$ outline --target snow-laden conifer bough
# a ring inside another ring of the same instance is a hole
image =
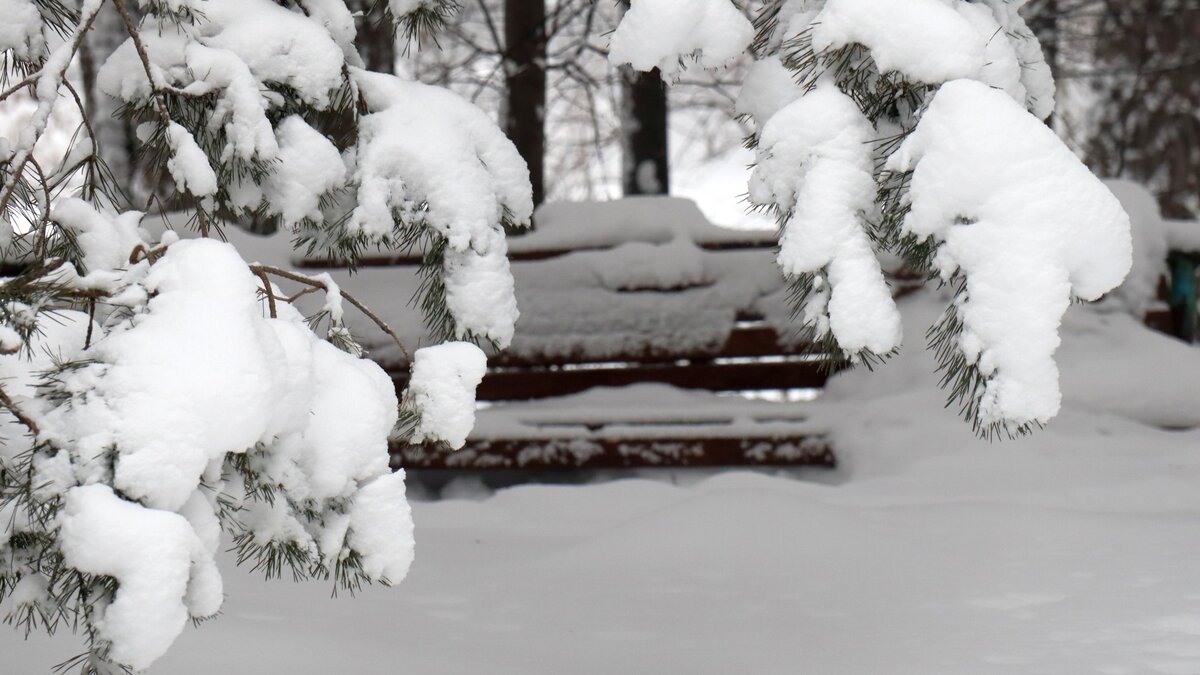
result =
[[[609,60],[646,70],[658,66],[669,80],[691,59],[714,68],[749,48],[755,58],[735,107],[756,129],[747,141],[758,153],[748,192],[752,205],[774,211],[780,226],[779,266],[790,280],[794,309],[808,336],[850,362],[872,365],[900,348],[901,321],[879,261],[881,255],[899,256],[910,271],[927,275],[955,292],[943,318],[926,333],[950,397],[981,436],[1024,434],[1057,414],[1061,399],[1054,357],[1062,315],[1071,301],[1095,300],[1118,286],[1132,265],[1129,219],[1114,196],[1042,123],[1053,110],[1054,83],[1038,42],[1019,14],[1023,0],[767,0],[752,24],[727,0],[635,0],[613,35]]]
[[[448,91],[363,70],[354,43],[354,16],[341,0],[137,0],[83,0],[2,0],[7,83],[0,100],[32,99],[36,112],[17,138],[0,140],[0,230],[4,260],[25,267],[0,283],[0,591],[7,620],[26,632],[69,627],[83,633],[88,650],[65,666],[90,674],[145,669],[166,652],[188,622],[217,615],[224,597],[214,558],[225,534],[243,561],[273,576],[332,578],[337,590],[403,580],[414,555],[413,532],[402,472],[388,472],[388,436],[461,446],[474,420],[474,390],[483,375],[485,356],[475,342],[507,346],[517,315],[503,229],[528,224],[533,205],[526,164],[486,114]],[[396,332],[327,275],[311,277],[245,260],[218,236],[222,222],[269,221],[292,232],[298,247],[352,262],[367,247],[408,248],[423,252],[421,305],[440,344],[415,351],[409,388],[398,400],[390,377],[368,359],[344,326],[343,311],[363,311],[392,337]],[[132,202],[115,186],[95,147],[86,115],[66,72],[99,11],[117,11],[130,36],[100,68],[97,85],[136,123],[151,188]],[[454,3],[442,0],[389,0],[387,18],[399,32],[414,36],[443,22]],[[39,145],[55,103],[80,106],[84,121],[65,156],[49,158]],[[181,213],[196,236],[150,235],[143,211]],[[325,294],[324,310],[306,319],[291,303],[309,292]]]

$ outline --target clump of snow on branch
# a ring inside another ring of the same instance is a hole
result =
[[[474,344],[458,342],[424,348],[416,351],[406,401],[419,418],[412,433],[411,442],[442,441],[456,450],[462,447],[474,424],[474,408],[475,390],[486,372],[486,355]]]
[[[28,0],[0,0],[0,16],[6,17],[0,24],[0,51],[12,51],[15,56],[25,59],[32,59],[43,54],[46,48],[46,41],[42,31],[42,20],[36,4]]]
[[[930,337],[952,394],[978,429],[988,433],[1001,428],[1023,431],[1049,418],[1057,409],[1057,382],[1052,358],[1062,306],[1072,298],[1093,299],[1115,286],[1128,268],[1116,242],[1129,234],[1119,206],[1075,160],[1064,146],[1038,123],[1053,111],[1053,80],[1037,40],[1018,12],[1025,2],[948,0],[788,0],[770,6],[756,23],[755,62],[738,101],[738,112],[753,120],[758,154],[750,191],[752,202],[774,209],[781,226],[781,267],[792,280],[791,301],[812,337],[828,337],[846,356],[883,357],[899,343],[899,320],[875,256],[896,255],[911,272],[941,271],[946,281],[966,283],[965,293]],[[949,135],[945,102],[929,106],[936,96],[951,100],[974,88],[991,93],[974,98],[978,125],[955,142],[937,141],[939,160],[954,168],[933,176],[916,161],[917,148]],[[1024,222],[1035,234],[998,235],[996,247],[977,247],[978,259],[954,251],[964,237]],[[1063,219],[1080,199],[1093,199],[1097,245],[1064,251],[1062,239],[1087,238],[1085,219]],[[920,230],[922,199],[940,196],[957,209],[932,229]],[[1059,183],[1037,192],[1030,157],[1072,168],[1045,168]],[[1022,306],[1009,295],[988,293],[1002,278],[1013,278],[1011,288],[1029,286],[1034,299]],[[838,285],[853,277],[855,305],[839,308]],[[1014,133],[1021,140],[984,160],[991,143],[1003,143]],[[1020,334],[989,331],[1003,321],[1029,329]],[[947,229],[947,223],[977,223],[985,212],[990,226]],[[1034,255],[1009,252],[1037,248],[1039,237],[1049,242]],[[846,277],[844,265],[854,259],[856,274]],[[982,269],[994,270],[995,278],[984,282]],[[1063,288],[1050,283],[1064,273]],[[835,180],[825,177],[832,171],[845,172]],[[974,166],[989,161],[986,173]]]
[[[309,126],[299,115],[292,115],[281,121],[275,132],[279,148],[275,169],[264,181],[262,190],[268,210],[280,216],[283,226],[293,230],[303,220],[318,221],[322,220],[321,197],[344,185],[347,177],[346,168],[336,147],[323,134]]]
[[[405,578],[414,558],[414,544],[411,510],[406,498],[405,487],[405,473],[402,469],[392,473],[382,475],[361,486],[349,508],[347,544],[362,556],[362,569],[369,578],[378,579],[385,583],[395,583]]]
[[[528,169],[516,150],[485,112],[453,93],[437,87],[360,70],[353,74],[371,114],[365,116],[355,175],[361,186],[358,205],[353,214],[351,227],[372,234],[384,234],[392,230],[391,210],[414,209],[424,202],[426,225],[442,234],[455,251],[477,246],[485,252],[497,229],[507,219],[516,224],[528,223],[534,209],[528,185]]]
[[[1018,13],[1024,1],[987,0],[983,2],[969,2],[962,0],[915,0],[899,3],[882,0],[827,0],[818,12],[804,15],[812,20],[807,26],[792,21],[788,30],[809,33],[813,50],[819,54],[853,45],[862,45],[869,53],[880,73],[896,72],[911,80],[933,85],[954,79],[967,78],[982,81],[1005,91],[1040,118],[1047,118],[1054,106],[1054,86],[1052,76],[1036,39]]]
[[[868,236],[864,216],[873,209],[876,188],[872,173],[871,126],[851,99],[831,85],[823,85],[773,115],[762,132],[758,147],[758,163],[750,182],[750,197],[756,204],[776,205],[785,214],[778,261],[786,276],[813,275],[814,292],[809,295],[802,309],[804,323],[814,327],[816,338],[832,333],[841,349],[851,355],[864,351],[881,354],[900,346],[900,318]]]
[[[86,573],[117,579],[113,601],[97,609],[96,636],[116,662],[142,669],[162,655],[190,618],[212,616],[221,605],[221,585],[214,561],[222,525],[259,547],[287,546],[309,557],[313,566],[330,570],[351,555],[368,580],[400,582],[411,561],[411,523],[402,480],[388,473],[387,439],[397,420],[397,400],[391,379],[374,363],[351,356],[313,334],[299,312],[284,303],[277,319],[265,317],[257,278],[229,244],[203,239],[174,243],[154,265],[144,260],[128,267],[126,281],[148,299],[133,317],[115,323],[87,352],[88,359],[54,375],[57,405],[35,408],[41,429],[31,464],[40,475],[38,501],[64,500],[59,539],[65,564]],[[59,360],[81,347],[78,328],[57,333],[63,344],[44,346]],[[229,507],[244,509],[236,521],[220,522]],[[24,365],[13,355],[1,357],[6,371]],[[269,500],[253,497],[264,489],[275,495]],[[15,392],[24,404],[29,388]],[[431,390],[430,407],[440,404]]]
[[[92,484],[72,488],[66,494],[59,537],[66,564],[85,573],[113,577],[118,585],[115,597],[103,610],[97,625],[100,639],[110,644],[109,658],[139,670],[147,668],[167,651],[191,616],[203,617],[213,614],[220,606],[222,590],[211,552],[207,551],[188,520],[177,513],[149,508],[118,497],[108,485]],[[190,597],[206,613],[190,613],[185,599]],[[206,589],[192,588],[193,580],[210,582]],[[193,573],[195,566],[205,566],[205,572]]]
[[[180,3],[176,9],[188,8],[202,17],[189,24],[148,12],[140,24],[140,37],[145,47],[153,80],[148,78],[132,38],[119,47],[98,71],[98,86],[102,92],[132,104],[145,104],[159,93],[177,91],[185,97],[216,96],[216,104],[205,131],[223,130],[224,146],[216,149],[217,159],[274,160],[280,151],[267,112],[284,101],[265,87],[288,87],[302,101],[320,111],[329,108],[344,84],[345,53],[329,31],[339,24],[328,19],[329,26],[268,0],[208,0],[200,4]],[[177,151],[181,134],[172,128],[170,141]],[[331,11],[321,16],[339,16]]]
[[[204,153],[190,133],[179,124],[172,122],[168,128],[168,140],[174,153],[167,163],[167,167],[179,188],[197,196],[210,196],[217,191],[217,178]]]
[[[735,111],[740,115],[748,116],[753,122],[756,128],[761,129],[772,116],[781,109],[804,94],[804,90],[796,82],[792,74],[777,57],[770,57],[751,63],[736,102]]]
[[[325,27],[298,12],[281,6],[270,0],[206,0],[198,6],[205,19],[198,23],[204,43],[212,48],[232,52],[245,64],[258,80],[292,87],[302,99],[320,109],[328,107],[332,93],[342,86],[344,54]],[[210,26],[220,28],[210,34],[206,29]]]
[[[970,22],[955,9],[964,3],[954,0],[907,0],[901,3],[884,0],[828,0],[823,9],[814,19],[811,27],[813,47],[817,52],[859,43],[869,50],[880,72],[898,71],[916,80],[933,83],[975,75],[984,66],[986,43],[980,39]]]
[[[990,8],[1000,30],[989,42],[989,57],[999,45],[1007,43],[1012,49],[1019,67],[1020,83],[1024,90],[1025,100],[1013,96],[1039,119],[1047,119],[1055,109],[1055,84],[1051,70],[1038,40],[1019,12],[1029,0],[985,0],[986,6]],[[1002,87],[1012,95],[1020,89]],[[999,40],[1000,35],[1006,37],[1004,41]]]
[[[744,52],[754,36],[754,28],[730,0],[633,0],[612,37],[609,50],[609,61],[614,65],[630,64],[636,70],[649,71],[658,67],[664,79],[674,79],[682,69],[685,59],[694,58],[703,68],[721,68]]]
[[[393,213],[402,213],[401,219],[419,222],[445,240],[444,279],[447,305],[455,321],[455,337],[481,336],[505,347],[511,340],[517,312],[503,229],[505,224],[528,225],[533,209],[527,166],[508,139],[481,109],[448,91],[427,85],[357,70],[353,75],[371,112],[362,119],[359,149],[352,177],[358,185],[358,204],[351,216],[350,229],[370,236],[387,237],[394,228]]]
[[[133,210],[119,215],[103,213],[91,204],[76,198],[66,198],[56,201],[51,212],[51,218],[72,233],[82,254],[78,263],[85,275],[74,283],[83,287],[113,290],[123,274],[119,271],[127,266],[130,253],[136,246],[145,244],[148,236],[140,224],[142,214]]]
[[[10,354],[18,352],[24,344],[24,341],[18,332],[7,326],[0,326],[0,354]]]
[[[39,322],[39,328],[28,344],[16,346],[27,348],[21,353],[7,349],[0,357],[0,379],[5,391],[22,410],[30,410],[32,414],[40,414],[46,407],[46,402],[38,396],[38,386],[44,378],[43,374],[52,370],[58,361],[71,361],[77,359],[84,345],[89,323],[86,313],[69,310],[56,311],[48,320]],[[12,467],[20,455],[32,448],[32,440],[20,423],[9,416],[4,416],[0,423],[0,432],[5,442],[0,444],[0,467]],[[0,529],[0,538],[12,533],[6,529]]]
[[[938,243],[934,266],[947,281],[959,274],[966,280],[953,312],[963,323],[958,345],[963,361],[982,376],[978,418],[981,425],[1043,423],[1057,413],[1061,398],[1053,355],[1058,346],[1060,319],[1073,298],[1094,300],[1120,284],[1132,264],[1129,220],[1116,198],[1059,140],[1051,130],[1001,92],[976,81],[957,80],[941,86],[916,128],[889,161],[889,170],[912,173],[908,199],[911,207],[902,229],[920,240],[932,239]]]
[[[61,412],[60,428],[80,459],[81,478],[87,479],[103,469],[86,465],[109,447],[119,448],[114,465],[114,487],[152,507],[176,510],[187,501],[208,465],[229,451],[282,440],[298,457],[342,455],[343,466],[326,467],[336,472],[318,477],[321,482],[348,483],[352,478],[386,467],[386,436],[394,421],[395,398],[389,379],[371,363],[349,357],[319,339],[296,319],[263,319],[256,279],[230,245],[201,240],[176,243],[139,284],[152,296],[134,328],[110,335],[94,347],[94,365],[79,369],[64,381],[88,395]],[[309,447],[315,437],[324,434],[323,425],[334,424],[333,411],[322,415],[321,393],[334,384],[357,413],[340,421],[342,439],[332,447]],[[334,365],[342,361],[342,373]]]
[[[346,62],[350,65],[358,66],[363,63],[355,45],[356,32],[355,15],[343,0],[306,0],[303,6],[308,16],[321,25],[341,48]]]

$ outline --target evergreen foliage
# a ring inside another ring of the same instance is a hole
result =
[[[954,296],[942,321],[928,330],[929,347],[936,356],[944,387],[949,390],[947,405],[955,405],[980,436],[1023,435],[1035,427],[1035,423],[982,422],[979,407],[988,379],[957,347],[964,326],[958,312],[966,297],[967,286],[962,275],[940,276],[933,262],[940,242],[934,239],[916,237],[902,227],[912,205],[907,193],[912,173],[887,169],[888,161],[918,124],[926,104],[941,82],[923,82],[896,70],[880,70],[867,46],[858,43],[817,49],[812,42],[815,23],[790,36],[780,22],[804,11],[816,11],[823,3],[768,0],[755,18],[756,36],[750,47],[758,60],[778,59],[789,72],[802,92],[812,92],[821,82],[831,82],[852,100],[876,131],[872,147],[877,188],[876,211],[862,214],[866,231],[879,253],[899,257],[907,273],[921,276],[951,290]],[[843,354],[848,362],[870,367],[894,354],[895,350],[879,353],[868,350],[846,351],[831,332],[810,323],[804,326],[805,335],[834,354]],[[822,290],[822,280],[829,278],[827,269],[822,274],[806,273],[790,277],[789,295],[796,317],[801,317],[812,296]],[[999,37],[1014,42],[1032,42],[1037,54],[1036,39],[1023,25],[1013,24]],[[771,204],[782,231],[792,216],[790,209]],[[756,148],[764,120],[759,120],[757,132],[747,138],[747,147]],[[1022,63],[1031,72],[1045,70],[1045,63]],[[996,4],[978,0],[978,5]]]
[[[105,337],[137,331],[153,308],[144,280],[178,246],[173,232],[156,242],[137,227],[143,211],[185,222],[202,237],[218,237],[225,223],[291,230],[297,249],[349,263],[374,247],[420,252],[422,285],[416,299],[437,338],[505,345],[508,336],[481,328],[448,306],[447,251],[462,257],[504,256],[502,234],[489,248],[477,238],[451,244],[463,225],[419,193],[421,165],[401,166],[388,175],[369,175],[355,164],[363,121],[374,113],[362,92],[350,10],[342,2],[142,0],[133,8],[130,0],[20,0],[26,32],[11,44],[0,44],[0,101],[31,101],[37,110],[19,138],[0,140],[0,258],[16,272],[0,280],[0,352],[11,356],[0,383],[0,568],[0,601],[9,609],[5,621],[26,633],[67,628],[83,635],[89,649],[57,670],[103,675],[145,668],[170,642],[134,650],[103,619],[119,601],[123,580],[83,569],[67,551],[70,538],[63,530],[71,494],[79,485],[112,485],[114,498],[148,513],[186,516],[202,540],[205,521],[189,507],[120,487],[124,448],[115,442],[89,457],[63,423],[101,396],[80,388],[80,378],[99,378],[120,363],[94,359],[88,349]],[[278,442],[258,442],[249,448],[231,448],[198,475],[198,491],[213,523],[232,538],[237,559],[268,577],[329,579],[337,589],[353,592],[370,583],[397,583],[407,566],[403,556],[366,547],[369,525],[355,512],[360,496],[371,490],[369,506],[404,504],[402,483],[383,484],[386,456],[351,471],[347,488],[322,492],[296,476]],[[145,203],[132,203],[103,161],[84,103],[65,74],[100,9],[118,11],[129,37],[98,73],[101,91],[120,99],[119,113],[137,128],[138,167],[147,168]],[[290,302],[312,292],[326,292],[330,301],[309,323],[352,361],[325,359],[352,374],[363,351],[341,322],[341,301],[350,302],[395,336],[368,308],[324,279],[251,265],[265,314],[299,320]],[[401,39],[416,41],[435,33],[459,6],[454,0],[392,1],[376,12]],[[508,167],[507,201],[493,205],[493,232],[529,224],[528,187],[519,158]],[[405,185],[406,193],[389,195],[390,228],[352,226],[363,180]],[[37,142],[49,134],[52,108],[64,100],[77,108],[82,121],[62,157],[47,162]],[[205,553],[194,552],[186,602],[192,621],[208,618],[219,608],[220,587],[201,600]],[[314,179],[303,165],[288,164],[317,152],[349,167]],[[85,342],[62,354],[52,334],[86,324]],[[392,433],[402,438],[413,432],[422,412],[407,402]],[[272,281],[301,284],[301,291],[286,296]],[[443,100],[426,115],[469,103]],[[303,58],[288,52],[290,39],[300,39]],[[304,30],[298,38],[278,31]],[[262,527],[272,519],[287,526]]]

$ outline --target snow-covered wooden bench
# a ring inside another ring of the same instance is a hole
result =
[[[411,468],[552,468],[782,464],[832,465],[835,459],[822,430],[809,419],[804,402],[816,396],[834,365],[828,355],[797,339],[784,284],[773,260],[775,239],[772,231],[739,231],[713,227],[691,201],[665,198],[637,198],[604,203],[549,204],[538,211],[535,232],[510,238],[510,252],[521,315],[511,348],[490,358],[489,371],[476,393],[481,404],[475,428],[464,449],[396,444],[393,449],[395,464]],[[419,261],[401,254],[363,259],[364,273],[410,269]],[[374,354],[403,386],[408,365],[385,349]],[[307,261],[309,267],[335,266],[335,262]]]
[[[411,468],[535,469],[658,466],[834,464],[835,452],[808,402],[819,395],[833,365],[829,356],[798,339],[783,281],[773,261],[775,238],[773,231],[739,231],[713,227],[688,200],[647,197],[600,203],[549,204],[538,210],[536,232],[510,238],[510,255],[521,314],[511,348],[489,358],[489,371],[478,391],[477,424],[464,449],[395,444],[394,463]],[[1200,251],[1200,226],[1162,220],[1144,188],[1113,185],[1135,221],[1135,270],[1114,298],[1173,332],[1167,300],[1151,301],[1169,253],[1193,255]],[[401,254],[365,258],[357,275],[343,282],[399,329],[421,326],[420,315],[407,305],[415,284],[416,258]],[[386,341],[370,346],[372,354],[403,387],[409,365]],[[328,269],[340,279],[336,261],[307,260],[302,266]],[[921,280],[891,279],[897,294]],[[406,343],[419,344],[421,333],[403,334]],[[371,334],[369,325],[354,334]]]

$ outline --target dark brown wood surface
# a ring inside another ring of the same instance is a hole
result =
[[[765,437],[733,438],[681,437],[651,439],[618,437],[586,438],[566,437],[557,439],[469,441],[465,447],[456,451],[434,445],[412,446],[396,443],[391,447],[392,467],[410,469],[604,469],[615,468],[753,466],[808,466],[832,468],[837,464],[827,438],[816,436],[788,438]]]
[[[661,383],[683,388],[726,391],[814,388],[823,387],[835,365],[828,357],[804,345],[796,346],[781,345],[773,328],[760,324],[735,326],[722,349],[710,352],[646,353],[622,353],[601,358],[569,355],[538,359],[508,354],[494,355],[489,362],[489,371],[477,390],[477,399],[487,401],[526,400],[573,394],[598,386],[616,387],[639,383]],[[390,371],[399,393],[407,383],[407,368],[401,367]]]
[[[577,369],[549,368],[490,369],[477,390],[476,399],[486,401],[512,401],[536,399],[578,393],[597,386],[616,387],[639,383],[660,383],[688,389],[727,391],[814,388],[823,387],[828,377],[828,364],[816,361],[723,363],[699,361],[684,365],[668,364],[625,364]],[[407,373],[392,373],[398,391],[402,391],[407,382]]]

